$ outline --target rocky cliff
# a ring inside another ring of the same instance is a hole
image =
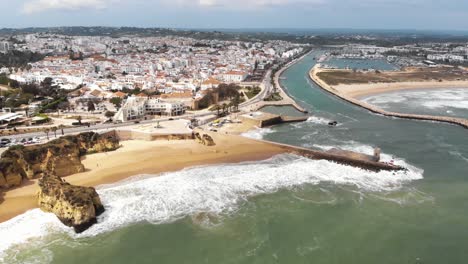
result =
[[[81,162],[81,156],[86,154],[116,150],[119,146],[119,142],[115,137],[105,136],[93,132],[89,132],[73,136],[66,136],[49,142],[45,144],[33,146],[17,146],[11,147],[2,154],[0,161],[0,188],[7,188],[20,185],[23,180],[39,178],[47,174],[53,174],[61,177],[84,171],[84,167]]]
[[[80,233],[84,231],[97,222],[97,216],[104,212],[104,208],[98,195],[95,189],[90,187],[73,186],[66,182],[58,176],[52,175],[44,175],[39,181],[38,204],[40,209],[46,212],[50,212],[55,214],[63,224],[74,228],[75,232]]]

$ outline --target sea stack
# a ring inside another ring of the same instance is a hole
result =
[[[84,231],[97,222],[97,216],[104,212],[104,208],[99,197],[99,196],[94,188],[90,187],[73,186],[62,179],[58,176],[52,175],[44,175],[39,181],[38,204],[40,209],[46,212],[50,212],[55,214],[63,224],[74,228],[75,232],[80,233]]]

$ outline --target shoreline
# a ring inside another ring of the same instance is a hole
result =
[[[157,141],[148,141],[132,140],[120,142],[124,146],[115,151],[111,152],[88,155],[82,158],[82,162],[86,168],[85,172],[63,177],[67,182],[76,185],[96,187],[102,185],[116,183],[132,177],[144,174],[152,174],[156,177],[163,173],[172,172],[196,166],[236,163],[247,161],[253,161],[264,160],[287,152],[279,146],[253,140],[239,136],[211,133],[217,146],[209,147],[200,144],[193,140]],[[20,187],[3,192],[3,200],[0,204],[0,222],[4,222],[37,207],[36,194],[39,189],[36,183],[37,179],[26,183]],[[234,141],[232,137],[236,137]]]
[[[381,94],[393,92],[415,90],[431,90],[454,89],[468,89],[468,81],[445,81],[441,82],[431,81],[426,82],[411,82],[389,83],[360,84],[342,84],[334,86],[334,90],[335,89],[347,95],[358,99],[364,97]]]
[[[308,111],[299,105],[286,91],[281,85],[279,81],[280,76],[289,68],[300,61],[313,52],[313,49],[300,57],[293,60],[289,62],[276,72],[273,78],[275,85],[278,87],[277,91],[283,99],[279,101],[261,101],[261,103],[256,106],[255,110],[258,111],[267,106],[290,106],[294,107],[298,111],[304,113],[308,113]]]
[[[308,113],[308,111],[306,110],[297,103],[286,91],[282,86],[279,80],[281,75],[288,69],[302,60],[307,56],[313,52],[313,50],[311,50],[302,56],[288,63],[278,71],[275,73],[274,80],[275,84],[278,88],[280,92],[280,94],[283,98],[283,100],[285,99],[291,102],[291,105],[299,111],[303,113]]]
[[[309,78],[317,85],[324,90],[354,105],[361,107],[370,111],[374,113],[379,114],[384,116],[415,120],[430,121],[438,122],[443,123],[447,123],[461,126],[468,129],[468,119],[459,118],[453,117],[428,115],[408,114],[396,112],[390,112],[364,102],[351,96],[347,93],[343,92],[336,88],[335,88],[321,80],[317,75],[319,71],[318,65],[315,65],[309,72]],[[441,82],[441,84],[446,84],[449,82]],[[399,85],[396,82],[395,85]]]

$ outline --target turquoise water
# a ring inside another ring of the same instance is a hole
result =
[[[465,263],[468,256],[468,137],[467,130],[456,126],[382,117],[348,104],[324,92],[308,80],[307,72],[315,63],[312,57],[320,57],[318,52],[309,56],[286,71],[283,84],[298,101],[314,115],[305,123],[282,125],[260,131],[263,138],[303,146],[329,148],[333,146],[371,152],[373,146],[382,147],[384,159],[393,159],[409,168],[409,172],[369,172],[324,161],[313,161],[290,155],[281,155],[267,161],[193,168],[153,178],[134,179],[120,184],[98,188],[107,210],[96,225],[82,235],[76,235],[58,223],[54,216],[35,210],[6,223],[0,224],[0,249],[3,263],[361,263]],[[337,120],[339,125],[333,128],[327,126],[327,120]]]

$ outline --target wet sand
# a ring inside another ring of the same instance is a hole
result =
[[[369,84],[368,86],[360,84],[352,85],[353,89],[345,90],[342,85],[341,91],[338,86],[333,86],[327,83],[318,76],[318,73],[324,70],[316,66],[315,66],[309,71],[309,78],[317,85],[326,91],[350,103],[368,110],[375,113],[390,117],[394,117],[406,119],[432,121],[454,124],[461,126],[468,129],[468,119],[444,116],[424,115],[403,113],[386,111],[380,108],[362,101],[355,97],[362,97],[368,94],[375,93],[378,89],[374,88],[378,85],[383,85],[380,91],[385,92],[389,92],[396,89],[405,90],[409,89],[404,86],[405,83],[394,83],[394,85],[390,85],[385,89],[386,83]],[[454,85],[450,86],[448,81],[444,82],[422,82],[409,86],[415,89],[424,89],[424,87],[430,87],[430,84],[435,84],[430,88],[436,88],[435,85],[440,85],[439,87],[454,88]],[[460,87],[468,87],[468,82],[464,81],[456,81],[453,83],[459,83]],[[345,85],[349,88],[351,85]]]
[[[359,84],[343,84],[331,86],[336,90],[348,96],[356,98],[377,94],[390,92],[395,91],[419,90],[422,89],[441,89],[460,88],[464,88],[468,89],[468,81],[444,81],[440,82],[436,81],[429,81],[425,82],[410,82],[388,83]]]

